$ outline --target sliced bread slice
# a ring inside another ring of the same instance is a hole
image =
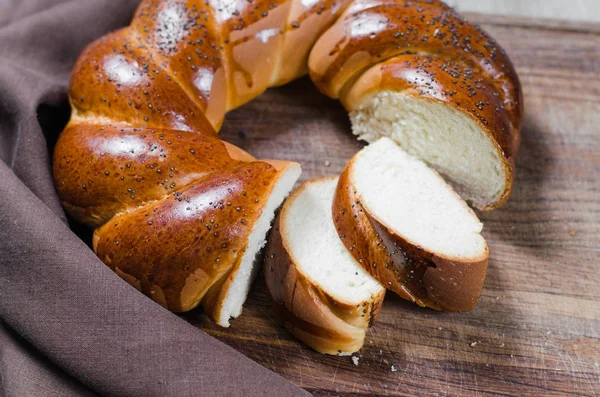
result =
[[[338,178],[323,178],[307,182],[297,189],[284,204],[272,230],[265,256],[265,273],[268,290],[272,298],[274,308],[287,329],[305,343],[321,353],[344,355],[358,351],[363,345],[367,328],[371,325],[378,312],[384,297],[385,289],[363,269],[341,242],[335,229],[331,214],[332,202]]]
[[[420,305],[448,311],[464,311],[472,309],[476,306],[483,287],[487,268],[488,250],[487,244],[481,235],[482,225],[474,213],[437,172],[403,150],[389,138],[382,138],[359,152],[348,164],[340,177],[333,205],[333,216],[340,239],[361,265],[387,288]]]

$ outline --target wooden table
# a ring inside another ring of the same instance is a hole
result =
[[[442,313],[420,308],[390,294],[358,357],[358,367],[347,357],[322,356],[303,345],[277,325],[261,276],[252,291],[241,317],[233,321],[229,329],[218,328],[199,309],[187,315],[188,320],[253,359],[318,396],[423,395],[550,395],[600,396],[600,27],[472,15],[470,19],[482,24],[504,46],[517,67],[525,92],[526,116],[518,162],[515,188],[507,206],[494,212],[481,214],[491,251],[488,275],[481,301],[474,311],[462,314]],[[223,138],[263,158],[282,158],[300,162],[304,169],[302,180],[339,173],[349,158],[363,146],[351,135],[349,122],[343,107],[318,93],[307,78],[271,91],[229,115],[222,132]]]
[[[600,22],[600,1],[595,0],[501,0],[445,0],[448,4],[454,7],[461,12],[468,12],[489,14],[496,15],[506,15],[527,17],[546,18],[575,21]]]

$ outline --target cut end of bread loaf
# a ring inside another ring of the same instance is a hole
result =
[[[301,173],[301,168],[299,164],[287,162],[276,162],[275,166],[281,173],[266,203],[261,215],[255,224],[249,237],[247,246],[238,268],[235,272],[219,311],[216,321],[219,326],[228,327],[230,318],[237,318],[241,313],[252,283],[256,276],[259,266],[255,263],[257,255],[266,243],[266,237],[277,210],[293,188]]]
[[[482,225],[470,208],[439,175],[425,164],[402,149],[389,138],[382,138],[358,153],[350,162],[341,176],[334,202],[333,213],[344,244],[367,270],[387,288],[393,290],[403,297],[432,308],[455,311],[471,310],[475,306],[482,290],[487,265],[488,249],[485,241],[481,235]]]
[[[362,347],[367,329],[375,318],[383,300],[385,289],[361,267],[340,241],[331,216],[332,202],[338,178],[323,178],[307,182],[294,192],[284,205],[271,235],[265,261],[265,275],[274,306],[285,326],[290,332],[317,351],[327,354],[346,355],[357,351]]]
[[[409,153],[424,161],[446,177],[460,195],[479,209],[488,209],[501,205],[508,195],[511,184],[508,166],[498,146],[486,131],[469,115],[456,108],[434,100],[394,91],[380,91],[372,95],[366,96],[350,114],[353,132],[360,139],[372,143],[383,137],[391,138]]]

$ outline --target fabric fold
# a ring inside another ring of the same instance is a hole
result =
[[[71,67],[84,46],[96,38],[129,22],[137,1],[90,0],[86,1],[11,0],[0,5],[0,10],[14,6],[14,12],[0,18],[0,179],[0,355],[0,396],[61,396],[68,395],[151,396],[245,395],[260,396],[303,396],[309,394],[157,305],[116,276],[68,226],[52,182],[50,163],[52,147],[68,114],[66,94]]]

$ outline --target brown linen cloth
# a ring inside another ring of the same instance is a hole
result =
[[[94,39],[129,22],[138,0],[0,0],[0,397],[107,395],[118,396],[305,396],[309,394],[204,333],[152,302],[113,274],[69,227],[53,185],[50,166],[51,150],[62,127],[68,118],[67,87],[71,68],[81,50]]]

